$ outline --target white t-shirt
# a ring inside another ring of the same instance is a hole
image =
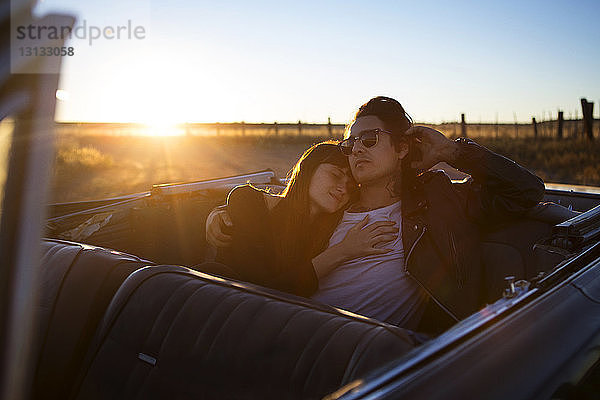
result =
[[[402,219],[400,201],[388,206],[366,212],[355,213],[346,211],[342,219],[330,239],[329,246],[335,245],[343,240],[347,232],[368,214],[369,216],[367,226],[377,221],[395,221],[401,232],[395,241],[379,245],[384,248],[393,248],[388,253],[357,258],[344,263],[337,267],[329,274],[319,280],[319,288],[312,298],[318,301],[409,329],[414,329],[421,317],[425,304],[426,295],[414,280],[404,272],[404,252],[401,234]]]

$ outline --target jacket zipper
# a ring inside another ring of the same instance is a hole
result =
[[[405,264],[404,269],[405,269],[405,273],[413,279],[429,296],[436,304],[452,318],[457,322],[460,320],[445,306],[437,299],[427,287],[414,276],[413,276],[408,269],[408,263],[414,249],[425,233],[427,229],[425,225],[420,234],[411,247],[407,256],[405,260]]]

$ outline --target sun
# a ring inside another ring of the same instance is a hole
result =
[[[154,137],[163,136],[181,136],[185,134],[185,129],[181,125],[176,122],[167,120],[155,120],[144,123],[140,134],[146,136],[156,136]]]

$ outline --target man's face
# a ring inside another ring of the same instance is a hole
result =
[[[350,169],[355,180],[362,185],[369,184],[373,184],[380,181],[386,183],[388,183],[393,174],[400,168],[400,160],[406,155],[407,151],[406,146],[402,146],[399,153],[395,150],[389,134],[385,133],[379,133],[377,144],[368,148],[363,145],[360,140],[355,141],[352,153],[349,157]],[[351,136],[360,137],[361,132],[367,130],[378,129],[387,130],[383,122],[377,116],[366,116],[359,118],[354,122],[349,131]]]

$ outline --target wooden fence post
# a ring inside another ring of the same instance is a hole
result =
[[[538,132],[537,125],[535,117],[532,117],[532,124],[534,132],[534,137],[536,140],[538,136]]]
[[[563,111],[559,111],[558,114],[558,120],[557,135],[558,139],[562,139],[563,137],[563,131],[564,119],[564,115]]]
[[[593,130],[593,110],[594,102],[588,102],[586,98],[581,98],[582,112],[583,116],[584,130],[587,135],[587,137],[590,141],[594,141]]]
[[[546,113],[544,109],[542,112],[542,120],[540,121],[542,134],[545,136],[546,131],[547,127],[546,119]]]
[[[498,116],[498,112],[496,112],[495,124],[495,138],[498,139],[499,135],[499,127]]]
[[[333,137],[332,130],[331,118],[329,116],[328,119],[328,134],[330,138]]]
[[[461,113],[461,136],[463,137],[467,137],[467,131],[465,118],[465,114],[463,113]]]

